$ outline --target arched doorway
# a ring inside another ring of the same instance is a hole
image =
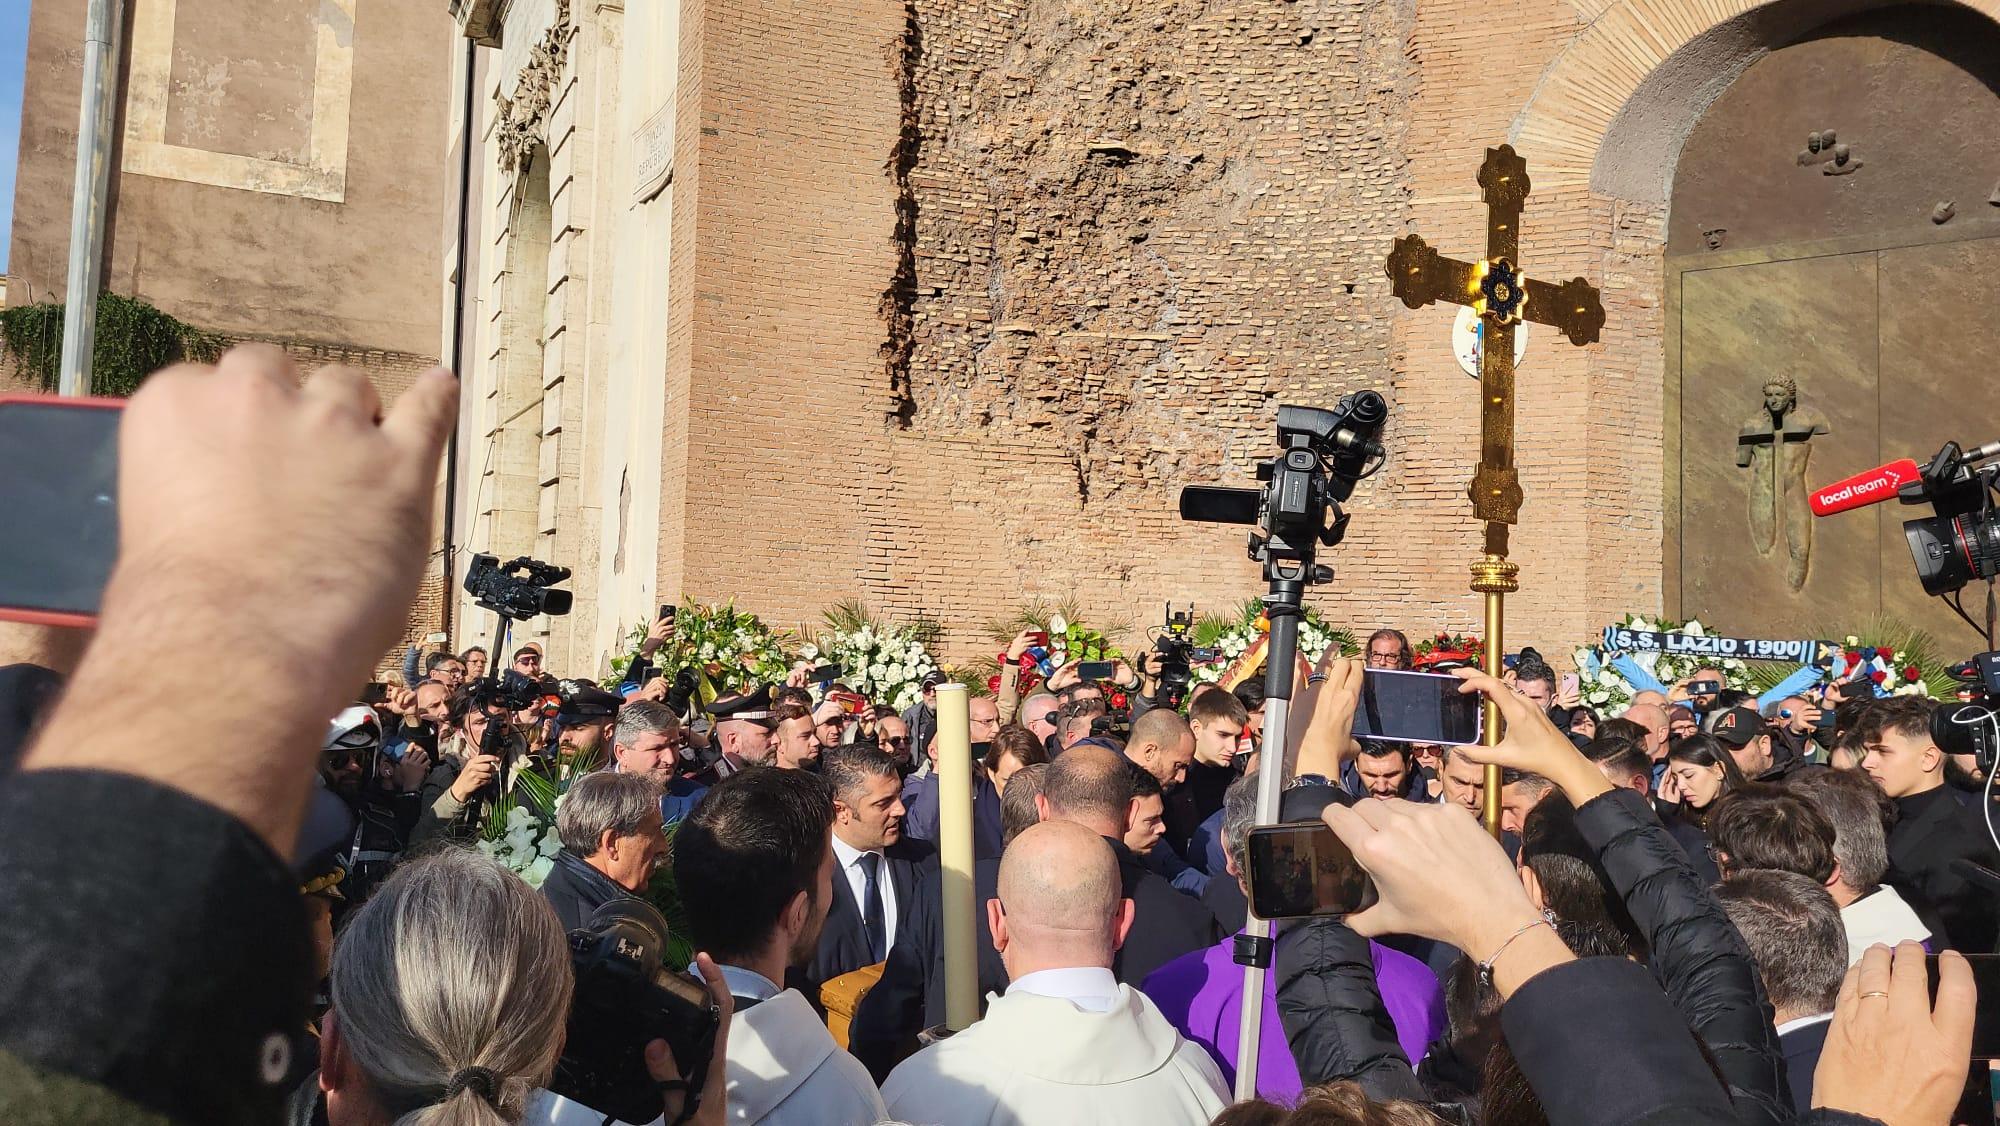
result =
[[[1665,240],[1666,601],[1670,609],[1758,636],[1863,620],[1877,613],[1924,627],[1952,647],[1964,628],[1918,586],[1899,524],[1917,511],[1893,504],[1816,521],[1804,509],[1809,489],[1902,456],[1924,457],[1948,437],[1976,444],[2000,435],[2000,408],[1989,392],[1993,362],[1983,344],[2000,265],[2000,26],[1978,12],[1946,5],[1909,5],[1862,12],[1814,28],[1752,60],[1693,123],[1673,165]]]

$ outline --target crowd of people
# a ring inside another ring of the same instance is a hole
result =
[[[421,564],[436,461],[456,395],[448,374],[428,374],[386,415],[361,376],[330,368],[302,384],[274,351],[237,349],[215,369],[162,372],[131,401],[121,441],[121,554],[96,636],[60,693],[19,712],[32,734],[0,785],[0,1121],[450,1125],[641,1121],[589,1103],[567,1076],[620,1063],[573,1058],[627,1028],[654,1120],[761,1123],[1415,1124],[1951,1123],[1967,1086],[1975,996],[1965,954],[1991,954],[2000,935],[1980,764],[1946,757],[1929,737],[1930,701],[1840,684],[1761,701],[1713,668],[1598,715],[1531,649],[1501,678],[1452,670],[1506,720],[1497,746],[1416,745],[1353,737],[1366,669],[1410,669],[1407,636],[1384,627],[1353,660],[1329,650],[1299,682],[1282,745],[1265,739],[1262,681],[1202,685],[1175,701],[1151,655],[1087,682],[1070,665],[1024,696],[1012,672],[1033,637],[1013,639],[997,690],[969,700],[979,1020],[948,1035],[936,678],[902,713],[808,673],[706,702],[651,662],[672,637],[671,618],[655,623],[617,690],[556,677],[537,646],[412,654],[403,680],[359,704],[343,697],[402,624]],[[1262,998],[1243,996],[1252,829],[1263,771],[1283,773],[1283,821],[1324,825],[1372,880],[1374,904],[1356,913],[1281,921]],[[681,1061],[668,1030],[599,1011],[582,1036],[578,952],[612,918],[670,925],[699,956],[659,967],[711,1022],[713,1054]],[[537,888],[472,846],[521,769],[540,762],[564,777],[555,856]],[[1254,1099],[1233,1102],[1242,1020],[1260,1019]],[[1487,767],[1502,770],[1500,838],[1478,820]],[[673,921],[633,906],[671,876]],[[371,520],[338,520],[365,497]]]

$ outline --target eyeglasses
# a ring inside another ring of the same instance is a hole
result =
[[[887,744],[892,748],[899,750],[907,749],[910,745],[910,739],[906,737],[892,737],[886,740]]]

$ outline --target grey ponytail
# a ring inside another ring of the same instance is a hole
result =
[[[545,899],[497,863],[470,851],[450,850],[404,865],[347,924],[337,943],[333,963],[332,1005],[342,1041],[375,1099],[402,1126],[502,1126],[520,1121],[529,1092],[546,1085],[559,1053],[574,983],[561,924]]]

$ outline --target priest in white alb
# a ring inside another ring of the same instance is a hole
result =
[[[1012,982],[1003,995],[991,997],[985,1019],[904,1061],[890,1076],[882,1091],[891,1117],[909,1122],[1036,1126],[1061,1121],[1106,1126],[1204,1126],[1230,1101],[1220,1071],[1202,1048],[1182,1038],[1145,995],[1116,981],[1109,967],[1133,920],[1133,905],[1122,894],[1117,860],[1103,837],[1068,822],[1046,822],[1026,830],[1009,845],[1002,858],[996,898],[985,904],[994,941]]]

